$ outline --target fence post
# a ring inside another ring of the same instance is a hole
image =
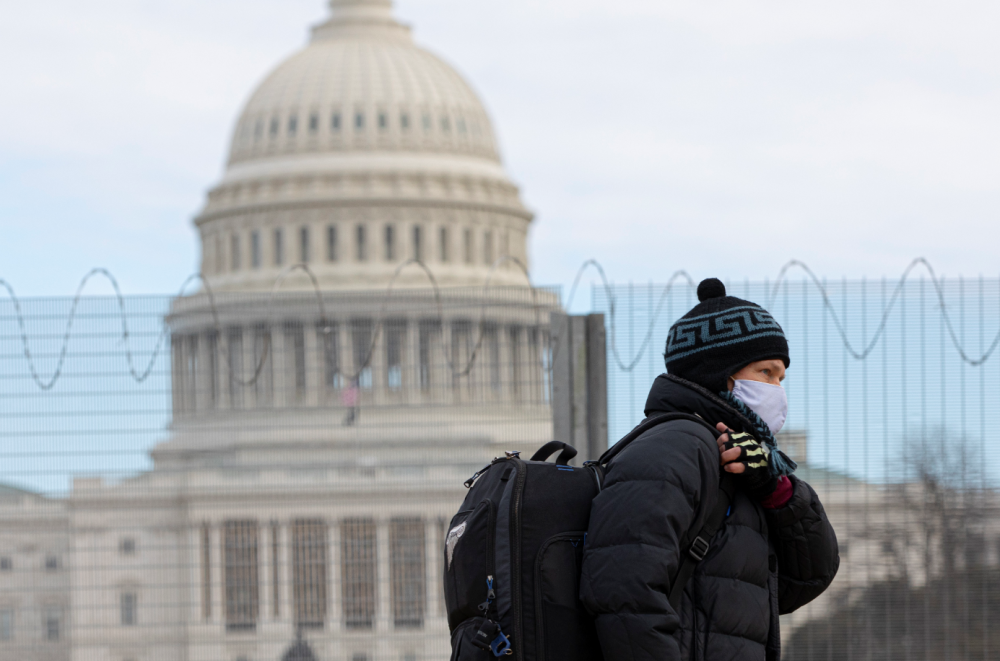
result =
[[[554,349],[552,388],[553,438],[572,445],[579,451],[575,464],[598,458],[607,446],[607,398],[606,341],[603,314],[577,316],[553,313],[551,317],[551,333]]]

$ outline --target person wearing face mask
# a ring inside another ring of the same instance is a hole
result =
[[[840,567],[836,536],[814,489],[794,475],[796,464],[779,449],[775,437],[787,418],[787,399],[781,383],[790,364],[788,345],[780,325],[759,305],[727,295],[722,281],[708,278],[698,286],[698,304],[670,328],[665,353],[667,372],[654,380],[644,411],[647,418],[669,414],[686,414],[649,428],[609,462],[603,487],[593,504],[583,560],[579,597],[593,616],[605,659],[634,661],[715,660],[727,659],[777,661],[780,657],[779,615],[792,612],[823,593]],[[696,543],[700,534],[708,534],[707,548]],[[718,516],[722,525],[709,525]]]

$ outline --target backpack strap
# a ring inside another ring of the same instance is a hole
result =
[[[682,558],[680,566],[672,584],[668,600],[675,612],[679,609],[685,588],[697,565],[707,553],[711,540],[722,525],[728,515],[735,491],[735,484],[731,474],[722,472],[716,502],[704,525],[697,533],[687,551]],[[675,420],[688,420],[696,422],[710,430],[716,439],[721,433],[697,415],[677,412],[673,412],[647,418],[603,454],[596,463],[600,467],[604,467],[633,441],[649,430],[664,423]]]
[[[732,502],[735,486],[731,473],[724,473],[720,479],[720,486],[715,506],[703,526],[698,532],[688,549],[687,553],[683,555],[680,566],[672,584],[668,600],[675,612],[679,609],[685,588],[699,562],[705,557],[712,539],[727,517]]]
[[[649,416],[610,448],[603,453],[596,463],[605,467],[611,460],[633,441],[649,430],[664,423],[675,420],[688,420],[696,422],[706,427],[718,438],[719,432],[701,418],[692,414],[675,412],[653,416]]]

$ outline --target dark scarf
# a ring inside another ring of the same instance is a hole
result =
[[[653,383],[644,410],[646,417],[656,413],[682,412],[696,414],[713,426],[721,421],[734,431],[749,433],[767,446],[771,453],[768,464],[772,474],[776,476],[791,474],[797,467],[796,463],[779,450],[775,438],[763,420],[740,400],[727,391],[717,395],[699,385],[672,374],[661,374]]]

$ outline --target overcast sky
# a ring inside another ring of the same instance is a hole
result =
[[[454,65],[480,94],[492,116],[506,165],[536,217],[530,240],[534,282],[568,285],[582,260],[598,258],[614,281],[664,281],[675,269],[687,269],[695,277],[772,278],[786,259],[803,259],[823,276],[897,276],[914,256],[926,256],[946,275],[997,275],[1000,196],[1000,4],[983,2],[853,1],[823,3],[635,0],[398,0],[397,14],[413,26],[416,40]],[[172,293],[197,266],[197,241],[191,223],[206,190],[220,176],[232,125],[251,90],[275,64],[306,43],[307,27],[327,14],[324,0],[87,0],[6,1],[0,31],[0,272],[24,295],[70,295],[82,274],[95,265],[112,269],[127,293]]]

